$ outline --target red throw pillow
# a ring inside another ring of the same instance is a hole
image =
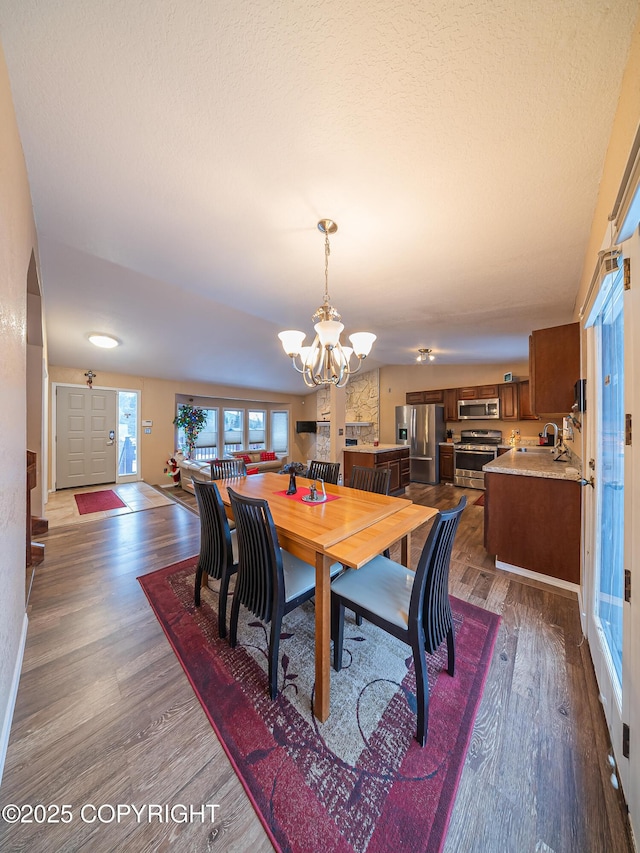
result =
[[[250,464],[254,461],[253,460],[251,456],[247,454],[243,454],[241,458],[246,464]]]
[[[251,468],[246,470],[247,475],[258,474],[259,472],[259,470],[256,466],[255,468]]]
[[[277,461],[276,453],[267,451],[261,451],[260,456],[260,461]]]

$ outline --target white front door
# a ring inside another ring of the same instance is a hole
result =
[[[56,488],[79,487],[116,482],[116,431],[117,427],[116,412],[117,391],[61,386],[56,387]]]

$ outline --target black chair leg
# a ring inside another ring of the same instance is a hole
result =
[[[454,676],[455,672],[455,638],[454,629],[452,625],[447,634],[448,667],[447,671],[450,676]]]
[[[237,644],[237,626],[239,614],[240,601],[238,597],[234,594],[231,610],[229,632],[229,641],[232,648],[235,648]]]
[[[419,636],[418,638],[412,638],[412,645],[416,685],[417,715],[417,725],[416,738],[422,748],[427,741],[428,720],[429,691],[428,682],[428,674],[424,644]]]
[[[331,612],[331,635],[334,643],[333,664],[334,670],[339,672],[342,667],[343,639],[344,633],[344,623],[345,605],[340,601],[332,601]]]
[[[197,607],[201,605],[201,589],[203,572],[203,568],[199,566],[197,570],[195,578],[194,599],[194,603]]]
[[[363,622],[363,618],[361,614],[357,613],[355,615],[355,619],[356,625],[361,626]]]
[[[269,652],[269,681],[270,699],[275,700],[278,694],[277,677],[278,679],[278,666],[279,644],[281,629],[281,617],[274,615],[271,625]]]
[[[218,619],[218,629],[220,638],[225,638],[227,633],[226,624],[226,617],[227,601],[230,577],[226,572],[224,572],[220,583],[219,596]]]

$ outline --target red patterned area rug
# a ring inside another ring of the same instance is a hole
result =
[[[217,583],[203,590],[201,608],[194,608],[193,597],[196,557],[138,578],[149,601],[276,849],[293,853],[323,850],[344,853],[432,853],[442,848],[501,619],[496,615],[452,597],[456,635],[456,673],[453,679],[446,672],[446,643],[429,661],[430,711],[427,746],[421,750],[415,738],[415,683],[410,648],[366,622],[359,628],[348,614],[345,626],[345,665],[340,673],[331,672],[331,715],[323,725],[312,714],[314,667],[314,611],[311,601],[284,617],[280,648],[279,695],[274,703],[268,697],[266,671],[267,634],[263,625],[241,608],[237,648],[233,649],[217,635]]]
[[[102,490],[100,491],[78,494],[74,496],[77,504],[78,510],[81,515],[121,508],[126,507],[126,503],[121,500],[113,490]]]
[[[474,501],[474,505],[483,506],[485,501],[485,496],[484,491],[477,500]]]

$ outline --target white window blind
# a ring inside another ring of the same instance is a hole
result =
[[[276,452],[284,453],[288,453],[289,417],[289,411],[271,411],[271,449]]]
[[[248,421],[249,431],[248,440],[250,446],[257,445],[266,446],[266,412],[263,410],[248,410]]]
[[[244,410],[230,409],[224,409],[224,445],[239,445],[241,448],[243,444],[243,420]]]
[[[196,439],[196,447],[209,447],[213,448],[217,447],[218,439],[218,413],[217,409],[205,409],[207,416],[207,421],[205,426]]]

